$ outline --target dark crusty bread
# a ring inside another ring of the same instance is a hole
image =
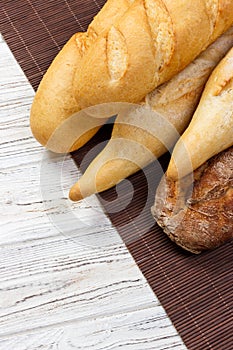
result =
[[[211,158],[194,172],[193,181],[190,186],[190,177],[183,178],[182,183],[169,179],[164,176],[157,190],[156,194],[155,203],[152,209],[152,213],[158,223],[163,229],[170,239],[183,248],[196,254],[202,251],[216,248],[224,243],[233,239],[233,146]],[[191,195],[188,194],[191,190]]]

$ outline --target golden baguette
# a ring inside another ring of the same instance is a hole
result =
[[[55,152],[62,152],[72,151],[79,148],[84,144],[96,133],[100,126],[106,119],[99,120],[93,119],[88,121],[88,131],[80,136],[74,144],[67,148],[67,143],[69,139],[70,126],[62,123],[81,109],[78,100],[75,99],[73,87],[73,81],[75,73],[80,66],[81,60],[83,56],[99,35],[108,30],[112,23],[122,16],[129,7],[133,0],[109,0],[91,23],[86,33],[78,33],[74,34],[55,58],[47,71],[41,81],[37,91],[31,108],[30,123],[32,132],[35,138],[43,145]],[[82,118],[79,125],[78,119],[76,122],[81,131],[85,126],[85,122]],[[51,139],[57,129],[63,125],[63,130],[56,135]]]
[[[207,160],[225,149],[233,145],[233,48],[232,48],[212,73],[207,83],[199,104],[189,125],[175,146],[167,172],[167,177],[175,180],[185,176],[197,168]]]
[[[233,1],[225,0],[144,0],[136,0],[122,16],[106,31],[100,35],[84,56],[79,67],[76,71],[73,86],[76,98],[82,108],[106,102],[122,102],[139,103],[147,94],[179,72],[192,61],[220,35],[233,25]]]

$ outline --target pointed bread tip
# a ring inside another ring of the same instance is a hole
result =
[[[166,173],[167,178],[171,180],[176,181],[178,180],[178,176],[176,164],[172,156],[168,167]]]
[[[82,194],[81,195],[80,185],[79,187],[79,183],[78,181],[75,185],[74,184],[70,190],[69,195],[70,200],[78,202],[77,201],[83,200],[82,199],[84,198]]]

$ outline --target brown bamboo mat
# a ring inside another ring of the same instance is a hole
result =
[[[158,184],[162,173],[159,164],[147,167],[144,172],[140,172],[130,177],[131,190],[123,191],[128,186],[128,182],[122,182],[119,186],[120,193],[125,193],[121,196],[117,196],[115,189],[108,190],[99,197],[109,214],[110,218],[125,242],[129,250],[157,296],[160,300],[189,350],[201,350],[205,349],[220,350],[233,348],[233,245],[229,243],[214,251],[197,256],[186,253],[172,244],[152,220],[150,208],[153,203],[155,190]],[[51,61],[64,44],[74,32],[86,30],[88,24],[105,2],[104,0],[3,0],[1,4],[0,23],[0,29],[13,53],[35,90]],[[109,125],[100,130],[96,137],[80,150],[73,155],[76,162],[80,164],[85,154],[97,143],[109,138],[110,130]],[[161,165],[165,168],[168,161],[168,156],[163,156],[160,161]],[[122,210],[120,205],[129,200],[127,207]]]

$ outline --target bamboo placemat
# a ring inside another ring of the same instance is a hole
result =
[[[199,350],[208,349],[215,350],[232,349],[233,339],[233,244],[229,243],[214,251],[197,256],[186,253],[171,243],[159,227],[154,223],[150,213],[150,208],[153,203],[155,191],[162,174],[160,166],[155,164],[128,178],[132,186],[129,192],[127,182],[122,182],[119,186],[119,193],[124,193],[123,197],[118,197],[115,189],[108,190],[99,197],[106,209],[112,222],[115,226],[126,244],[133,257],[161,302],[189,350]],[[54,57],[74,32],[85,31],[93,16],[98,12],[105,2],[104,0],[4,0],[1,7],[0,29],[13,53],[35,90],[36,90],[43,75]],[[100,130],[93,140],[73,155],[77,164],[81,164],[83,157],[97,143],[109,138],[111,129],[108,125]],[[160,161],[161,167],[166,167],[169,158],[166,154]],[[130,201],[126,208],[117,210],[121,207],[122,201]]]

